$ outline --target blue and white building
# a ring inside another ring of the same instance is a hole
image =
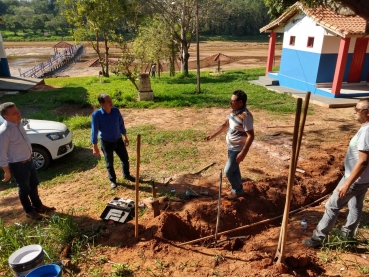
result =
[[[369,96],[369,88],[368,84],[369,78],[369,25],[362,17],[355,15],[341,15],[327,8],[308,8],[297,2],[284,13],[274,21],[259,30],[270,33],[268,56],[266,71],[266,76],[270,77],[279,81],[278,85],[304,91],[310,91],[311,93],[333,98],[344,97]],[[279,72],[272,72],[276,39],[277,33],[284,33],[280,67]]]

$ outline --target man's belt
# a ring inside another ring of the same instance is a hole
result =
[[[11,163],[12,164],[24,164],[31,161],[33,159],[31,157],[23,161]]]

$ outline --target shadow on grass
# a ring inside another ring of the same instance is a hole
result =
[[[206,94],[196,95],[196,97],[193,96],[193,94],[173,95],[167,95],[169,94],[165,95],[155,96],[155,102],[167,102],[178,103],[178,106],[187,106],[189,107],[199,105],[204,106],[204,101],[206,101],[208,107],[209,106],[223,106],[227,105],[228,101],[229,101],[227,96],[227,98],[217,95],[212,95]]]
[[[91,105],[88,101],[88,92],[86,88],[78,86],[74,87],[66,87],[49,91],[34,91],[23,94],[9,95],[3,95],[3,102],[14,102],[20,110],[25,112],[22,115],[28,118],[60,121],[69,116],[55,113],[60,107],[73,105],[76,114],[78,115],[79,108],[91,107]]]
[[[87,171],[95,168],[99,161],[99,158],[94,157],[92,154],[92,150],[88,148],[84,148],[76,146],[74,150],[70,153],[58,159],[52,161],[48,169],[42,171],[38,171],[38,174],[40,182],[47,181],[51,180],[58,176],[63,176],[67,177],[72,174],[79,172]]]
[[[210,76],[201,76],[201,84],[208,84],[208,83],[212,84],[227,83],[235,81],[240,79],[243,80],[253,80],[257,79],[262,75],[261,71],[250,72],[243,70],[244,71],[240,70],[236,71],[231,71],[227,73],[218,75]],[[164,78],[159,82],[163,82],[165,79],[165,83],[168,84],[174,85],[175,84],[196,84],[196,76],[188,76],[190,77],[168,78]]]

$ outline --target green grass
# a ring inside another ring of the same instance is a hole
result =
[[[0,245],[1,249],[0,262],[0,269],[8,268],[8,258],[13,252],[26,245],[37,244],[41,245],[46,253],[44,259],[46,263],[48,263],[59,260],[59,254],[66,245],[73,240],[78,241],[82,238],[80,237],[86,238],[91,231],[92,230],[83,230],[79,228],[76,221],[72,213],[63,217],[52,217],[51,219],[45,220],[37,224],[17,224],[6,226],[0,218]],[[75,251],[79,251],[82,249],[75,249]]]
[[[122,108],[193,107],[201,108],[206,107],[228,107],[231,94],[236,89],[243,89],[248,94],[248,107],[252,110],[265,110],[277,114],[289,114],[294,112],[296,100],[286,94],[279,94],[268,90],[263,87],[251,84],[247,81],[256,79],[265,73],[264,68],[240,70],[227,71],[223,75],[213,76],[208,72],[201,72],[201,93],[196,93],[196,76],[191,73],[189,78],[177,73],[177,77],[171,78],[166,74],[162,74],[162,78],[151,78],[151,85],[156,101],[137,101],[138,94],[133,85],[124,78],[113,76],[104,79],[101,84],[98,77],[87,77],[55,78],[45,79],[46,84],[59,87],[57,90],[17,95],[8,95],[3,97],[3,101],[14,101],[20,109],[29,109],[33,111],[32,118],[39,119],[46,119],[60,121],[68,124],[72,130],[89,127],[89,121],[88,117],[77,116],[69,118],[67,116],[53,113],[53,110],[63,106],[73,106],[76,110],[88,107],[99,107],[97,96],[101,93],[107,93],[112,97],[115,106]]]
[[[1,30],[1,31],[4,41],[20,42],[25,41],[62,41],[60,40],[67,41],[74,41],[73,36],[68,33],[64,33],[63,35],[54,35],[49,32],[49,35],[45,36],[44,33],[40,32],[36,32],[36,34],[35,34],[31,31],[26,32],[18,31],[16,35],[15,35],[13,31],[3,30]]]
[[[357,261],[353,260],[346,264],[345,258],[343,257],[343,253],[348,253],[348,252],[360,254],[361,253],[369,253],[369,217],[368,215],[369,209],[364,207],[362,216],[359,227],[355,236],[355,239],[351,239],[341,236],[341,232],[340,229],[334,228],[329,236],[325,239],[318,255],[321,262],[327,263],[342,262],[346,267],[351,266],[355,266],[360,273],[364,274],[364,276],[369,276],[369,267],[360,265]],[[368,202],[367,200],[364,201]]]

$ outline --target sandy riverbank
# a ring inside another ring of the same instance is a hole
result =
[[[221,53],[233,59],[229,61],[221,61],[221,67],[223,70],[232,69],[241,69],[265,66],[267,57],[268,45],[266,44],[239,42],[206,42],[200,44],[200,60]],[[12,76],[19,76],[19,71],[23,72],[29,69],[37,63],[41,62],[54,54],[54,48],[55,42],[39,42],[35,43],[15,42],[5,42],[5,50],[7,55]],[[96,76],[101,69],[98,67],[88,67],[85,62],[97,56],[91,47],[86,47],[86,54],[82,57],[81,61],[77,63],[62,75],[73,76]],[[195,44],[190,47],[190,62],[189,66],[190,70],[196,69],[196,59]],[[207,62],[201,64],[201,70],[213,70],[217,67],[217,62]],[[281,46],[277,46],[276,53],[276,64],[278,64],[281,50]],[[118,49],[111,48],[110,53],[118,53]]]

